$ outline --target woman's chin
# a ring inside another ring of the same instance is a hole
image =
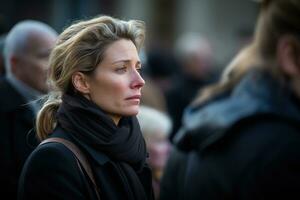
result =
[[[133,107],[129,109],[128,109],[124,112],[124,116],[134,116],[138,114],[139,110],[139,106],[135,106],[133,109]]]

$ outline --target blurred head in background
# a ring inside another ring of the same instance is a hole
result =
[[[23,83],[29,87],[42,93],[46,93],[48,91],[48,87],[46,81],[47,77],[48,65],[48,61],[50,52],[54,45],[57,37],[57,34],[55,30],[46,24],[42,22],[31,20],[26,20],[20,22],[15,25],[7,35],[4,46],[4,56],[6,71],[6,76],[10,77],[12,76]]]
[[[181,72],[186,76],[190,77],[193,79],[206,79],[213,70],[213,53],[211,45],[208,39],[204,37],[198,33],[188,32],[190,33],[186,33],[179,37],[175,45],[175,55],[178,61],[181,68]]]
[[[212,96],[215,94],[235,86],[245,74],[254,68],[270,71],[278,80],[290,86],[295,93],[300,96],[300,31],[300,1],[296,0],[258,0],[261,6],[260,13],[257,23],[253,40],[250,44],[240,51],[240,52],[232,61],[224,71],[220,83],[203,91],[195,103],[200,102]]]
[[[157,172],[161,173],[165,165],[169,152],[170,145],[168,141],[168,136],[170,133],[172,126],[170,118],[164,113],[156,109],[146,106],[141,106],[139,112],[137,116],[141,127],[142,132],[146,142],[149,154],[149,163],[153,170]],[[156,174],[160,176],[162,174]]]
[[[158,199],[160,191],[160,180],[162,176],[165,165],[169,156],[170,148],[170,144],[168,138],[172,127],[172,123],[169,117],[164,113],[154,108],[146,106],[141,106],[140,110],[137,116],[140,124],[141,130],[146,142],[147,150],[149,154],[149,158],[148,162],[152,170],[153,183],[153,187],[155,196],[155,199]]]

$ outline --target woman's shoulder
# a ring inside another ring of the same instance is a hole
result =
[[[66,147],[62,144],[54,142],[50,142],[52,143],[48,143],[40,145],[34,150],[28,158],[26,162],[25,167],[29,164],[31,169],[35,169],[35,166],[39,168],[39,169],[43,168],[44,169],[52,169],[56,167],[64,167],[77,166],[77,162],[75,157],[71,151]]]
[[[63,144],[57,143],[47,143],[39,146],[34,150],[28,158],[26,162],[22,171],[19,183],[19,190],[18,194],[25,199],[49,199],[53,198],[66,199],[80,199],[84,198],[84,188],[85,188],[82,176],[75,157],[71,151],[66,148]]]

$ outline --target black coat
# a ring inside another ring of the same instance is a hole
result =
[[[97,199],[93,186],[87,176],[83,176],[77,164],[74,156],[71,151],[61,144],[55,143],[48,143],[38,147],[29,157],[24,167],[20,181],[20,185],[18,194],[20,199],[25,200],[41,200],[66,199],[79,200],[88,199],[90,200]],[[97,157],[102,157],[100,160],[96,161],[90,157],[92,155],[86,154],[87,157],[95,177],[97,186],[99,187],[101,199],[128,199],[124,185],[127,181],[124,174],[120,173],[120,163],[111,159],[104,154],[100,155],[98,153]],[[145,166],[142,171],[138,174],[140,180],[147,190],[146,192],[150,200],[154,197],[151,184],[151,172],[149,167]],[[71,141],[76,144],[63,129],[58,128],[50,137],[60,137]]]
[[[173,125],[172,131],[169,137],[171,141],[182,124],[181,125],[181,120],[183,115],[184,109],[190,104],[197,94],[200,89],[205,86],[214,82],[217,78],[218,77],[208,77],[211,75],[207,75],[207,80],[197,80],[190,77],[185,76],[180,77],[177,77],[177,78],[175,86],[169,91],[167,92],[166,96],[168,111],[172,119]]]
[[[0,129],[0,186],[0,194],[8,197],[5,199],[16,199],[17,187],[18,179],[23,165],[26,159],[35,147],[37,144],[34,131],[32,130],[34,123],[34,116],[33,112],[26,103],[26,101],[6,79],[0,79]]]
[[[250,73],[231,92],[220,96],[208,103],[187,111],[184,119],[185,125],[178,134],[176,142],[176,147],[173,151],[167,165],[161,184],[161,200],[174,199],[196,200],[201,199],[205,200],[234,199],[238,200],[263,199],[300,199],[300,111],[299,104],[300,100],[291,93],[288,88],[282,87],[278,83],[268,76],[254,73]]]

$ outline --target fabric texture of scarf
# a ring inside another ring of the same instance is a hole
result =
[[[136,117],[122,117],[122,118],[117,126],[107,114],[93,102],[78,94],[65,94],[62,99],[62,103],[57,113],[57,122],[60,127],[70,134],[73,140],[78,144],[96,160],[101,156],[97,157],[98,151],[101,155],[105,154],[112,160],[119,163],[120,167],[118,173],[121,178],[125,190],[127,195],[127,199],[151,199],[151,182],[148,186],[143,177],[141,177],[141,173],[145,168],[150,173],[149,177],[151,177],[150,169],[146,163],[147,152],[145,142],[141,132],[139,124]],[[96,168],[95,174],[97,177],[98,173]]]
[[[71,95],[65,94],[62,99],[62,103],[57,113],[57,120],[59,125],[65,130],[71,134],[73,138],[79,143],[92,148],[97,151],[99,151],[107,155],[114,160],[127,163],[133,165],[143,165],[147,154],[145,142],[142,136],[139,125],[136,117],[123,117],[120,121],[118,127],[106,113],[93,102],[78,94],[73,94]]]

